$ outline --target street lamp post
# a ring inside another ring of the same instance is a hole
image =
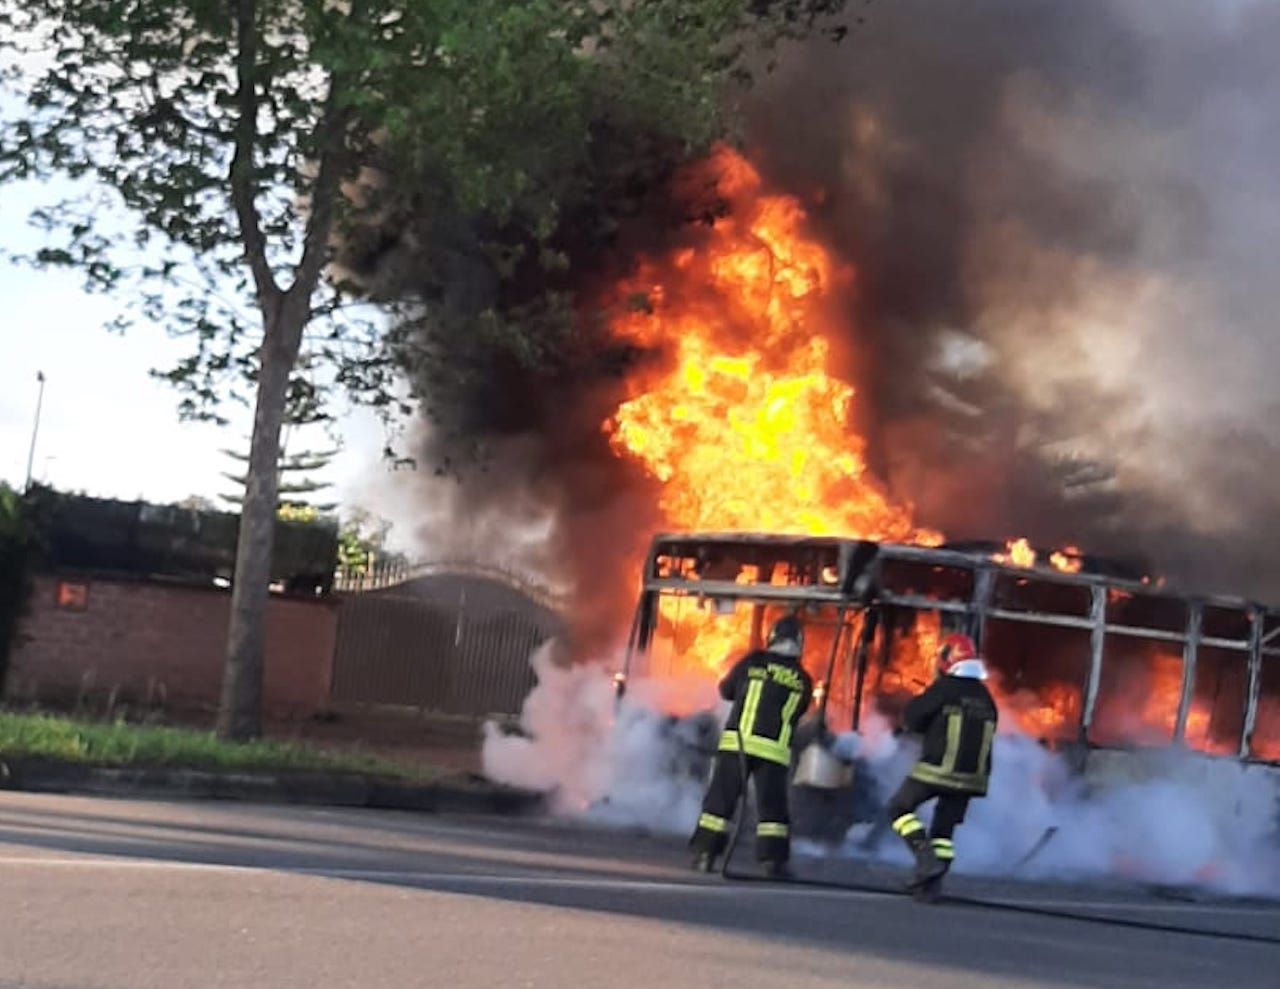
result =
[[[37,371],[37,378],[39,385],[39,389],[28,462],[26,480],[24,492],[30,489],[32,481],[32,473],[39,429],[46,378],[42,371]]]

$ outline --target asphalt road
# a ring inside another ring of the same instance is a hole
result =
[[[262,989],[373,987],[622,987],[931,989],[935,987],[1121,987],[1275,989],[1280,983],[1280,946],[1028,913],[1060,909],[1090,917],[1280,937],[1280,902],[1179,902],[1138,891],[956,880],[956,894],[998,900],[1018,910],[954,904],[923,906],[895,894],[726,881],[687,874],[678,842],[548,823],[424,816],[386,812],[200,803],[162,803],[0,793],[0,987],[162,989],[223,986]],[[886,876],[805,862],[806,874],[882,883]]]

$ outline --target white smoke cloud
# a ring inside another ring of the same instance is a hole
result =
[[[1099,878],[1204,888],[1236,894],[1272,893],[1280,888],[1280,771],[1160,749],[1140,755],[1094,751],[1087,776],[1073,774],[1066,760],[1021,734],[1005,734],[997,738],[990,794],[974,803],[956,836],[958,873],[1067,879]],[[532,660],[539,682],[523,706],[520,735],[506,735],[492,725],[485,730],[484,771],[491,780],[546,793],[555,814],[673,834],[689,834],[696,822],[704,781],[694,772],[698,750],[710,751],[718,734],[712,718],[678,720],[662,713],[670,708],[672,684],[632,683],[623,702],[617,706],[610,674],[602,665],[555,666],[546,646]],[[916,756],[916,746],[873,711],[865,718],[861,733],[839,736],[835,752],[872,776],[882,800],[899,784]],[[851,829],[839,854],[866,855],[905,865],[905,850],[890,832],[869,850],[864,847],[873,825],[861,822]],[[705,710],[714,710],[715,692],[705,686]],[[1053,836],[1024,862],[1050,828]],[[688,685],[681,685],[682,701],[689,702]]]
[[[1023,875],[1047,877],[1103,876],[1181,886],[1199,886],[1229,893],[1274,893],[1280,886],[1280,854],[1275,841],[1280,801],[1280,777],[1274,771],[1225,759],[1209,759],[1163,749],[1142,754],[1094,753],[1087,777],[1074,777],[1062,759],[1023,736],[1000,737],[995,750],[996,769],[988,798],[973,805],[969,819],[957,837],[957,851],[972,871],[1003,873],[1050,828],[1057,829],[1041,853],[1023,866]]]
[[[492,723],[486,726],[483,750],[483,771],[495,781],[547,794],[554,813],[665,831],[691,831],[699,813],[703,781],[688,770],[697,748],[713,744],[695,734],[696,723],[671,719],[660,713],[668,707],[670,685],[638,682],[629,685],[625,698],[618,704],[611,675],[603,666],[590,664],[559,666],[553,660],[554,643],[546,643],[530,659],[539,682],[525,702],[520,719],[521,735],[506,735]],[[715,704],[714,689],[702,684],[702,703],[709,709]]]

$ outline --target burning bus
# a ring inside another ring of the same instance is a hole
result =
[[[758,645],[772,620],[789,611],[804,613],[807,632],[804,663],[818,684],[824,716],[833,731],[857,729],[872,707],[891,717],[930,681],[937,641],[949,631],[966,631],[980,642],[1004,721],[1051,748],[1078,752],[1176,745],[1199,753],[1280,765],[1280,611],[1235,598],[1181,596],[1149,580],[1132,577],[1068,551],[1040,555],[1021,540],[998,552],[971,547],[923,546],[826,537],[687,533],[656,536],[647,555],[622,675],[677,679],[699,663],[708,674],[749,645]]]
[[[744,157],[722,148],[690,176],[689,185],[718,201],[672,250],[642,257],[616,287],[608,328],[611,344],[629,357],[603,419],[591,419],[619,463],[582,487],[591,510],[574,514],[581,610],[580,663],[555,664],[548,653],[534,659],[539,681],[514,734],[493,731],[486,741],[485,766],[490,778],[550,793],[555,807],[668,830],[692,828],[718,732],[712,683],[785,612],[800,611],[806,627],[804,663],[818,684],[826,724],[860,759],[851,787],[795,790],[814,812],[792,808],[796,834],[834,844],[846,840],[855,819],[875,829],[888,765],[881,730],[933,677],[937,645],[947,631],[968,630],[981,644],[1002,715],[1007,770],[997,772],[1009,802],[997,825],[1001,853],[1021,854],[1064,814],[1087,832],[1097,823],[1086,798],[1139,775],[1178,790],[1178,812],[1234,848],[1252,848],[1240,835],[1274,845],[1274,783],[1280,774],[1280,612],[1240,598],[1186,595],[1091,552],[1118,542],[1086,526],[1061,525],[1056,534],[1088,541],[1090,555],[1070,547],[1040,552],[1026,539],[997,544],[956,543],[955,538],[1006,524],[993,497],[1000,475],[967,470],[959,487],[931,460],[915,486],[883,481],[888,435],[870,433],[876,413],[858,403],[855,385],[896,369],[859,363],[853,304],[858,273],[822,242],[797,198],[774,191]],[[1115,834],[1079,842],[1100,856],[1080,868],[1119,872],[1144,855],[1150,832],[1131,824],[1153,818],[1159,834],[1169,803],[1143,804]],[[933,517],[910,500],[935,483],[951,502],[989,507],[975,518]],[[630,633],[616,684],[629,700],[618,704],[594,659],[612,651],[630,619]],[[1057,785],[1072,768],[1086,771],[1085,785]],[[1185,787],[1171,778],[1183,772],[1214,778]],[[1117,785],[1110,794],[1128,809],[1133,788]],[[1171,761],[1163,754],[1186,749],[1206,757]],[[1256,859],[1240,852],[1240,874],[1256,870]],[[639,571],[639,600],[623,587]],[[813,751],[797,733],[796,751]]]
[[[850,241],[834,241],[823,189],[788,194],[736,150],[720,148],[673,180],[672,199],[685,220],[605,283],[583,332],[604,334],[598,362],[562,381],[582,402],[560,393],[541,411],[566,470],[560,510],[575,601],[571,664],[535,657],[539,685],[521,717],[520,732],[487,739],[485,769],[493,778],[551,793],[556,807],[667,829],[691,829],[718,734],[713,683],[785,612],[804,613],[806,666],[818,684],[825,722],[858,761],[853,798],[833,789],[831,801],[874,828],[875,803],[910,747],[885,739],[883,728],[933,677],[937,645],[946,632],[965,629],[979,640],[1001,710],[1003,770],[993,780],[1008,798],[996,829],[1013,850],[1016,825],[1046,827],[1075,811],[1081,831],[1095,830],[1096,816],[1126,821],[1121,834],[1080,842],[1109,867],[1141,855],[1170,818],[1185,818],[1242,849],[1241,827],[1274,848],[1275,786],[1280,774],[1280,612],[1242,598],[1182,593],[1142,574],[1158,568],[1198,590],[1203,573],[1166,549],[1178,514],[1165,515],[1146,482],[1176,494],[1165,473],[1108,474],[1114,434],[1078,435],[1055,412],[1001,382],[1000,351],[986,345],[978,309],[956,322],[905,314],[883,323]],[[957,543],[979,532],[1015,533],[1086,546],[1038,551],[1027,539],[997,544]],[[1140,787],[1105,787],[1117,774],[1177,790],[1181,803],[1141,802]],[[618,704],[596,660],[612,658],[631,621],[618,686],[628,700]],[[1117,508],[1160,520],[1158,542],[1125,523]],[[927,292],[931,265],[911,259],[899,280]],[[1107,552],[1150,558],[1136,571],[1092,554]],[[1044,323],[1045,335],[1062,336],[1067,311]],[[1007,317],[1029,337],[1036,312]],[[1083,309],[1079,318],[1105,328],[1109,314]],[[841,840],[839,823],[822,823],[822,839]],[[1024,373],[1051,372],[1055,350]],[[1223,586],[1258,576],[1242,567]],[[1180,773],[1214,778],[1181,787]],[[815,786],[794,795],[824,800]],[[1241,852],[1242,875],[1257,861]],[[1168,759],[1184,749],[1205,758]],[[797,733],[796,752],[813,752]],[[1082,767],[1087,779],[1062,779]]]

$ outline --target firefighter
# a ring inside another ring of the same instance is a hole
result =
[[[985,684],[988,672],[969,635],[953,634],[944,638],[937,657],[937,677],[932,685],[908,704],[903,715],[904,730],[924,736],[921,757],[887,805],[893,830],[904,840],[916,859],[916,870],[910,887],[922,900],[934,900],[940,892],[942,879],[954,861],[953,832],[964,819],[971,798],[986,795],[991,767],[992,747],[997,725],[997,708]],[[932,826],[928,831],[915,812],[921,805],[936,798]]]
[[[804,632],[796,617],[784,617],[773,626],[765,650],[753,650],[737,662],[718,687],[722,698],[733,703],[720,743],[698,824],[690,844],[694,853],[693,868],[710,873],[727,845],[730,821],[743,787],[743,763],[755,786],[759,821],[756,836],[756,854],[765,875],[780,879],[789,875],[790,833],[788,782],[794,729],[812,701],[813,681],[801,665]]]

